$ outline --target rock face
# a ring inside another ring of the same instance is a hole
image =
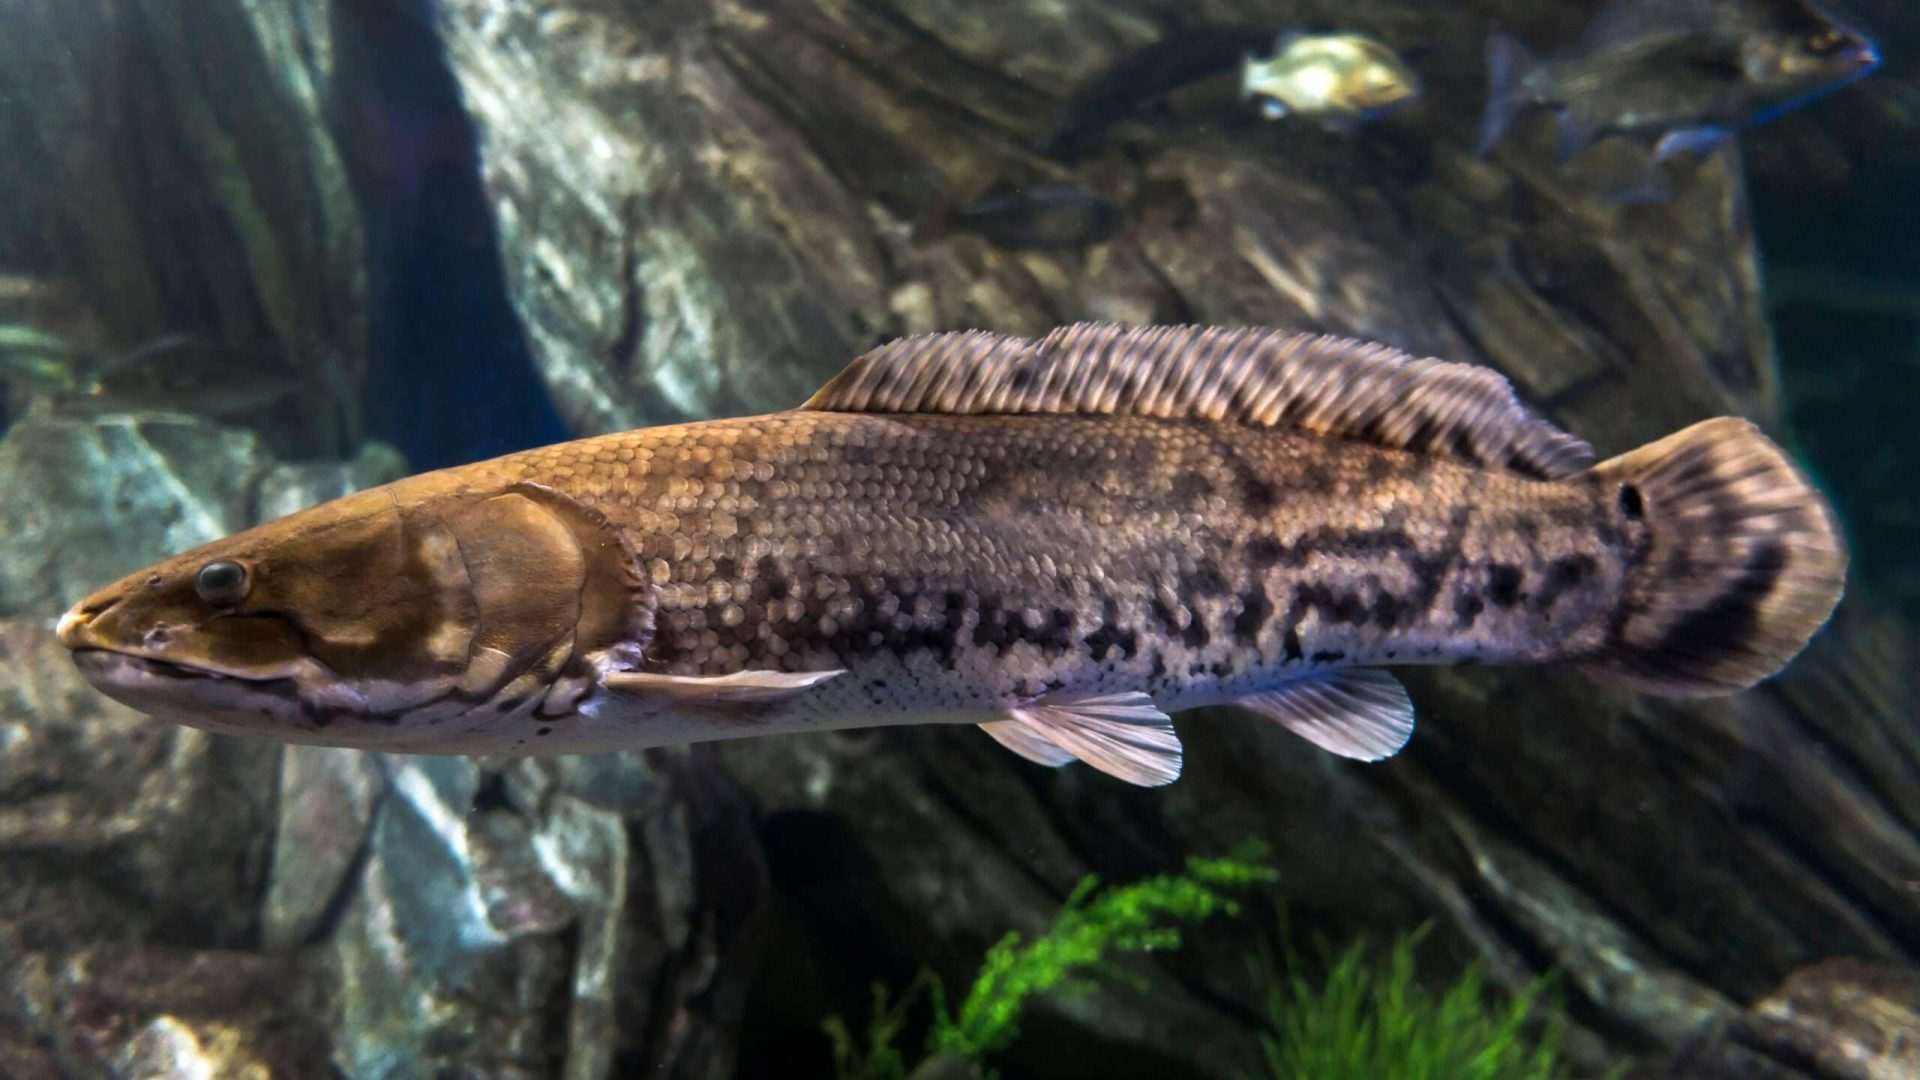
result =
[[[1543,42],[1579,29],[1579,5],[1308,5],[1289,19],[1330,21],[1433,48],[1430,101],[1353,141],[1301,126],[1189,121],[1158,132],[1120,131],[1075,168],[1040,155],[1063,99],[1129,50],[1180,27],[1152,5],[1070,3],[990,16],[962,5],[913,0],[877,5],[741,2],[669,5],[639,16],[596,2],[506,13],[480,0],[450,0],[437,8],[450,59],[477,123],[511,291],[560,408],[582,430],[791,406],[859,350],[898,333],[973,326],[1034,333],[1075,317],[1283,323],[1380,337],[1413,349],[1494,363],[1601,443],[1624,441],[1708,410],[1771,408],[1767,338],[1734,158],[1722,158],[1674,181],[1680,196],[1664,206],[1623,208],[1580,196],[1577,180],[1524,153],[1481,164],[1466,151],[1483,81],[1480,45],[1489,18]],[[1129,208],[1122,235],[1087,252],[1012,255],[966,232],[933,237],[935,212],[992,184],[1071,179]],[[1208,21],[1256,23],[1262,5],[1211,5]]]
[[[1410,679],[1423,726],[1405,755],[1379,767],[1336,761],[1243,714],[1183,717],[1187,775],[1170,790],[1138,792],[1081,769],[1042,771],[970,731],[902,729],[544,763],[395,758],[216,738],[139,720],[79,686],[47,624],[78,593],[168,551],[391,475],[397,463],[371,449],[350,465],[289,465],[283,451],[351,447],[349,419],[297,407],[246,430],[189,418],[26,415],[0,447],[0,970],[21,973],[0,1003],[0,1073],[724,1077],[823,1069],[822,1015],[862,1012],[873,978],[902,983],[929,962],[956,988],[1005,930],[1038,931],[1083,872],[1123,881],[1256,836],[1271,843],[1294,924],[1337,939],[1440,921],[1435,947],[1512,982],[1557,967],[1585,1058],[1656,1057],[1718,1036],[1812,1076],[1852,1076],[1821,1055],[1838,1046],[1899,1064],[1902,974],[1920,959],[1920,760],[1914,631],[1861,591],[1786,678],[1732,700],[1678,705],[1593,686],[1572,673],[1436,672]],[[1577,33],[1588,5],[1393,1],[1295,4],[1290,22],[1343,24],[1425,52],[1426,101],[1350,137],[1175,108],[1121,122],[1071,162],[1042,154],[1057,108],[1113,60],[1195,23],[1255,25],[1270,5],[1094,2],[987,6],[930,0],[519,5],[443,0],[427,10],[470,113],[512,303],[557,405],[580,431],[792,405],[867,344],[901,333],[974,325],[1031,333],[1074,318],[1282,323],[1356,334],[1501,368],[1542,408],[1611,453],[1713,412],[1778,421],[1781,408],[1738,154],[1671,166],[1668,202],[1625,206],[1594,197],[1591,175],[1555,166],[1534,124],[1485,161],[1469,155],[1491,20],[1544,47]],[[102,306],[103,340],[131,343],[174,328],[287,348],[289,364],[358,377],[358,241],[322,116],[340,26],[369,26],[361,0],[119,5],[36,0],[0,50],[0,109],[0,236],[13,269],[78,279]],[[1006,1063],[1008,1075],[1230,1076],[1256,1066],[1242,924],[1136,969],[1150,986],[1043,1000]],[[941,225],[941,210],[997,183],[1073,183],[1124,208],[1118,235],[1082,250],[1016,252]],[[86,141],[94,108],[148,140]],[[164,213],[134,214],[134,177],[161,193]]]
[[[1013,13],[937,2],[670,5],[639,14],[592,2],[508,15],[476,0],[449,0],[438,8],[450,60],[476,121],[512,295],[561,410],[582,429],[783,407],[799,400],[861,347],[899,333],[972,326],[1034,333],[1074,317],[1281,323],[1382,338],[1415,350],[1494,364],[1553,416],[1611,453],[1716,412],[1777,420],[1780,401],[1737,152],[1668,168],[1669,201],[1629,206],[1594,196],[1596,161],[1558,169],[1540,125],[1525,125],[1488,161],[1467,152],[1484,89],[1480,42],[1492,21],[1544,48],[1571,40],[1590,13],[1579,4],[1310,4],[1289,18],[1329,21],[1423,48],[1428,100],[1347,140],[1310,129],[1174,115],[1124,123],[1073,163],[1040,153],[1064,99],[1127,50],[1180,30],[1181,16],[1155,5],[1067,3]],[[1329,760],[1240,715],[1187,721],[1188,775],[1169,793],[1141,796],[1072,770],[1054,775],[1011,761],[969,731],[923,731],[726,745],[724,756],[760,797],[771,837],[795,830],[801,855],[773,859],[781,929],[815,987],[857,1010],[866,976],[930,956],[955,978],[1006,925],[1034,929],[1084,869],[1125,877],[1254,833],[1277,846],[1289,903],[1320,913],[1332,934],[1409,924],[1440,910],[1462,951],[1488,956],[1510,978],[1562,966],[1589,1054],[1670,1046],[1737,1010],[1801,964],[1832,954],[1913,959],[1920,820],[1909,627],[1856,600],[1821,645],[1780,682],[1735,700],[1682,706],[1596,688],[1572,675],[1440,674],[1414,681],[1425,726],[1403,758],[1373,769]],[[940,208],[997,182],[1070,181],[1127,208],[1119,236],[1079,252],[1007,251],[971,234],[925,228]],[[1183,1036],[1210,1008],[1167,991],[1148,1004],[1113,1000],[1048,1023],[1093,1024],[1120,1053],[1222,1074],[1238,1063]],[[766,1027],[748,1036],[762,1066],[802,1053],[812,1020],[792,1015],[791,1042]],[[1182,972],[1201,1000],[1220,1000],[1241,964],[1225,954]],[[1210,23],[1255,23],[1259,4],[1208,4]]]
[[[1920,1075],[1920,1042],[1913,1037],[1920,1028],[1920,971],[1901,966],[1832,959],[1796,972],[1774,992],[1669,1061],[1634,1074],[1637,1080],[1723,1080],[1893,1080]]]
[[[355,450],[364,335],[363,256],[359,222],[322,109],[332,56],[327,3],[291,0],[272,3],[138,4],[29,0],[9,7],[7,33],[0,37],[0,165],[0,274],[57,280],[98,311],[85,347],[119,353],[176,334],[190,337],[194,347],[167,355],[168,366],[189,354],[235,380],[303,379],[303,391],[263,403],[249,418],[281,453],[340,455]]]

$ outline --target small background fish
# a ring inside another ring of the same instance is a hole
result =
[[[1263,113],[1273,120],[1293,114],[1312,119],[1331,130],[1346,132],[1392,109],[1403,106],[1419,97],[1421,84],[1417,75],[1389,46],[1367,35],[1344,33],[1310,35],[1294,33],[1281,36],[1274,44],[1271,57],[1246,56],[1242,66],[1241,89],[1243,96],[1260,102]]]
[[[1880,62],[1872,40],[1815,0],[1613,0],[1599,11],[1572,49],[1538,61],[1516,38],[1496,32],[1487,44],[1488,96],[1477,147],[1482,154],[1500,141],[1519,114],[1533,107],[1548,107],[1557,117],[1559,158],[1571,159],[1597,138],[1613,134],[1643,135],[1653,143],[1657,157],[1710,150],[1735,130],[1757,124],[1870,73]]]

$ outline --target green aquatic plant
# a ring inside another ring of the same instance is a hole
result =
[[[1370,957],[1364,941],[1354,943],[1335,957],[1325,977],[1317,983],[1300,973],[1302,966],[1290,946],[1285,949],[1287,974],[1282,974],[1269,949],[1256,964],[1255,977],[1265,984],[1268,1032],[1261,1037],[1268,1071],[1273,1080],[1564,1080],[1572,1074],[1560,1055],[1563,1022],[1551,1015],[1531,1034],[1536,1007],[1549,990],[1551,978],[1539,978],[1501,1002],[1490,998],[1477,960],[1444,993],[1436,994],[1417,983],[1414,951],[1426,928],[1397,939],[1384,964]]]
[[[907,1075],[906,1062],[896,1043],[907,1022],[908,1014],[921,994],[932,992],[938,980],[930,970],[922,969],[917,977],[897,999],[890,1001],[890,993],[885,984],[876,982],[872,988],[872,1006],[863,1044],[857,1041],[843,1019],[837,1015],[829,1016],[821,1025],[832,1043],[835,1080],[903,1080]]]
[[[981,1072],[985,1058],[1004,1049],[1016,1036],[1019,1017],[1034,996],[1060,986],[1115,954],[1179,948],[1182,924],[1239,911],[1229,892],[1276,881],[1278,873],[1261,862],[1263,850],[1249,844],[1225,858],[1190,858],[1183,873],[1158,876],[1124,886],[1102,889],[1096,876],[1089,875],[1076,886],[1047,931],[1025,944],[1019,932],[1010,932],[991,947],[958,1010],[950,1013],[942,985],[926,970],[892,1002],[885,986],[874,987],[874,1003],[864,1042],[857,1040],[841,1017],[831,1017],[822,1025],[833,1045],[836,1080],[900,1080],[910,1074],[895,1044],[920,993],[931,999],[933,1020],[928,1040],[928,1058],[912,1074]]]

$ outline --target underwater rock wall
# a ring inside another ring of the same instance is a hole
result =
[[[121,4],[91,0],[24,0],[8,6],[0,50],[0,246],[0,272],[83,298],[94,316],[68,344],[111,356],[178,339],[160,367],[201,375],[185,386],[192,412],[237,414],[285,455],[350,455],[358,446],[358,395],[365,355],[364,261],[360,223],[324,113],[332,56],[328,3],[303,1]],[[67,337],[73,326],[44,328]]]
[[[269,1069],[290,1076],[421,1074],[716,1077],[826,1061],[820,1016],[864,1007],[868,980],[932,964],[955,985],[1002,932],[1039,930],[1085,871],[1124,881],[1257,835],[1270,842],[1296,926],[1383,937],[1437,915],[1436,946],[1513,984],[1558,967],[1586,1057],[1661,1053],[1708,1032],[1732,1032],[1728,1060],[1802,1060],[1804,1031],[1851,1031],[1846,994],[1820,999],[1839,1019],[1766,1036],[1764,1003],[1792,973],[1836,955],[1876,962],[1871,985],[1897,987],[1920,955],[1920,763],[1913,630],[1857,591],[1831,632],[1779,683],[1729,701],[1677,706],[1596,687],[1571,674],[1435,673],[1410,681],[1423,722],[1407,754],[1381,767],[1332,760],[1244,714],[1182,717],[1188,773],[1167,791],[1137,792],[1082,769],[1043,772],[967,729],[768,739],[708,750],[514,764],[387,757],[226,739],[144,721],[84,690],[47,624],[77,594],[158,555],[393,473],[377,449],[350,464],[288,465],[284,456],[348,452],[350,419],[295,401],[248,423],[27,415],[0,445],[0,970],[21,973],[0,1007],[0,1073]],[[793,405],[860,349],[895,334],[969,325],[1032,333],[1074,318],[1282,323],[1367,336],[1500,368],[1547,411],[1609,453],[1720,411],[1777,422],[1781,407],[1738,152],[1673,167],[1671,200],[1627,207],[1594,196],[1526,131],[1486,161],[1468,153],[1482,92],[1481,40],[1494,19],[1532,41],[1568,40],[1583,4],[1308,3],[1296,13],[1426,49],[1427,101],[1350,139],[1315,129],[1169,115],[1131,119],[1072,163],[1040,153],[1060,103],[1113,58],[1189,24],[1255,24],[1269,8],[1254,3],[560,2],[534,6],[442,0],[432,11],[471,116],[512,302],[554,401],[579,432]],[[365,308],[356,222],[326,121],[340,1],[117,5],[37,0],[9,15],[31,31],[0,40],[0,92],[42,107],[0,109],[14,153],[0,158],[0,253],[99,297],[117,344],[180,328],[272,348],[357,388]],[[1008,1061],[1009,1073],[1229,1076],[1254,1063],[1243,927],[1134,968],[1152,987],[1043,1000]],[[1123,209],[1117,235],[1079,250],[1013,250],[939,219],[996,184],[1074,183]]]

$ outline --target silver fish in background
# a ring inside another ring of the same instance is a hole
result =
[[[1285,34],[1277,39],[1272,57],[1246,56],[1241,69],[1241,97],[1259,102],[1262,113],[1272,120],[1294,115],[1316,120],[1332,131],[1349,131],[1385,112],[1414,100],[1420,93],[1420,79],[1388,45],[1366,35],[1351,33],[1329,34]]]
[[[1558,120],[1558,157],[1567,161],[1600,137],[1621,134],[1651,137],[1656,158],[1712,150],[1736,130],[1758,124],[1873,72],[1880,60],[1872,39],[1813,0],[1614,0],[1602,9],[1571,50],[1537,61],[1519,40],[1496,32],[1488,42],[1489,94],[1477,146],[1482,155],[1502,140],[1519,114],[1536,107],[1554,110]]]
[[[795,411],[602,435],[416,476],[315,507],[165,560],[83,598],[59,621],[58,636],[94,687],[142,711],[215,731],[415,753],[572,752],[913,722],[974,724],[1017,754],[1052,767],[1078,760],[1136,785],[1166,784],[1180,774],[1183,750],[1168,713],[1235,703],[1340,756],[1372,760],[1395,754],[1412,734],[1413,705],[1388,666],[1468,661],[1568,665],[1661,694],[1724,694],[1779,670],[1824,622],[1842,591],[1847,559],[1831,510],[1781,450],[1745,420],[1712,419],[1607,461],[1521,405],[1493,370],[1406,355],[1383,345],[1271,330],[1076,324],[1037,340],[974,332],[905,338],[865,354]]]

